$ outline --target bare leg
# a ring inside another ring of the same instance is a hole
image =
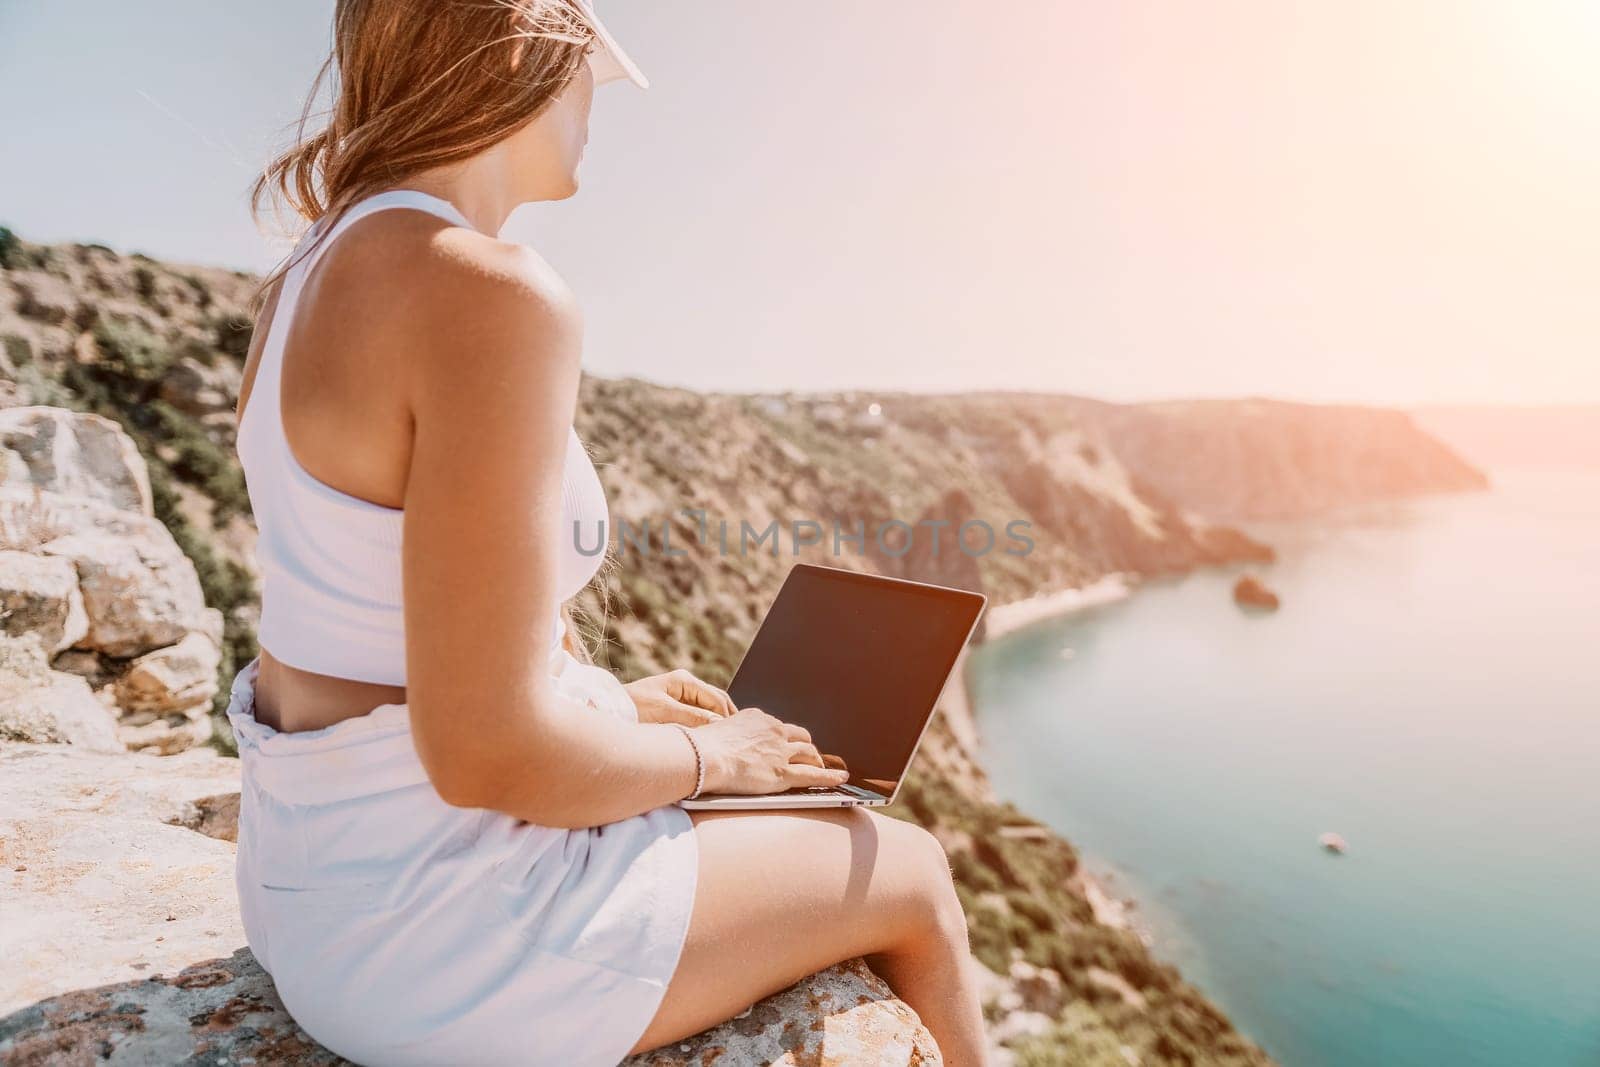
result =
[[[659,1011],[634,1051],[660,1047],[725,1021],[757,1001],[831,964],[862,955],[923,1020],[951,1067],[976,1067],[983,1062],[982,1017],[970,964],[966,927],[943,850],[932,836],[918,827],[859,809],[810,812],[702,813],[694,817],[700,856],[699,879],[685,948]]]

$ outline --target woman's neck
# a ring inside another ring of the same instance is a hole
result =
[[[527,199],[517,187],[510,168],[502,154],[492,148],[466,160],[420,172],[403,182],[401,186],[440,198],[453,204],[479,232],[492,236],[498,235],[511,213]]]

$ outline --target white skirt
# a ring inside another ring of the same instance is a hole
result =
[[[243,775],[236,879],[247,940],[294,1018],[312,1037],[349,1060],[368,1065],[612,1065],[626,1056],[653,1018],[681,953],[694,897],[699,856],[687,813],[671,806],[591,830],[564,830],[529,824],[499,813],[450,807],[433,790],[414,749],[405,705],[387,705],[317,732],[280,733],[254,719],[255,662],[235,678],[228,715],[239,744]],[[594,704],[597,713],[635,718],[633,704],[614,676],[557,650],[550,660],[560,693]]]

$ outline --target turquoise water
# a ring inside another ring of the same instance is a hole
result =
[[[1261,528],[1282,558],[1261,572],[1284,599],[1278,614],[1246,615],[1230,601],[1231,573],[1216,571],[1142,587],[1128,600],[1087,614],[1042,623],[977,649],[971,676],[987,762],[999,791],[1071,838],[1118,894],[1132,897],[1156,948],[1224,1007],[1241,1027],[1289,1067],[1600,1065],[1600,475],[1502,473],[1493,492],[1412,502],[1314,526]],[[1316,838],[1330,829],[1348,838],[1347,856],[1325,855]]]

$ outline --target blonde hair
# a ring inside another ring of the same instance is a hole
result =
[[[314,81],[299,123],[294,146],[273,160],[253,184],[251,208],[258,221],[267,202],[283,202],[307,224],[338,214],[366,196],[394,185],[423,170],[465,159],[498,143],[537,116],[578,73],[596,36],[591,19],[580,0],[338,0],[333,27],[333,49]],[[313,132],[313,108],[325,84],[331,89],[332,104],[322,128]],[[262,284],[263,295],[292,264],[285,260]]]

